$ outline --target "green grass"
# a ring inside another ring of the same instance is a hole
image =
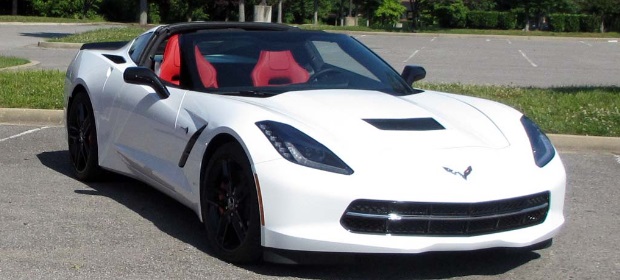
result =
[[[51,42],[78,43],[91,43],[100,42],[123,41],[127,41],[131,40],[147,30],[149,28],[139,27],[122,27],[118,28],[109,28],[99,29],[71,35],[64,37],[58,38],[54,38],[47,41]]]
[[[456,93],[494,100],[511,106],[527,115],[541,126],[543,130],[549,133],[607,136],[620,137],[620,87],[565,87],[544,89],[540,88],[528,88],[497,86],[482,86],[474,85],[417,83],[416,87],[440,91]]]
[[[520,36],[531,36],[562,37],[569,37],[592,38],[616,38],[620,37],[620,33],[616,32],[608,32],[604,33],[594,32],[561,32],[539,31],[531,31],[527,32],[520,30],[492,30],[470,29],[428,29],[419,31],[421,33],[457,34],[486,35]]]
[[[0,22],[19,22],[42,23],[84,23],[101,22],[105,21],[102,19],[82,19],[66,18],[46,17],[24,16],[20,16],[0,15]]]
[[[498,86],[483,86],[473,85],[416,83],[417,87],[434,90],[480,97],[498,101],[513,107],[523,112],[539,124],[548,133],[620,137],[620,87],[569,87],[545,89]],[[62,104],[64,73],[57,70],[38,70],[30,71],[0,72],[0,108],[23,108],[62,109]]]
[[[28,71],[10,71],[0,72],[0,102],[0,108],[26,108],[49,109],[63,109],[63,101],[64,72],[56,70],[30,70]]]
[[[510,36],[536,36],[559,37],[601,38],[620,38],[620,33],[616,32],[611,32],[601,33],[595,32],[591,33],[583,32],[560,32],[538,31],[531,31],[527,32],[520,30],[493,30],[471,29],[455,29],[433,28],[427,28],[429,29],[418,30],[415,32],[420,33],[449,34],[491,35]],[[376,32],[412,33],[401,29],[392,28],[388,29],[375,29],[363,26],[342,26],[305,24],[298,26],[302,29],[313,30],[329,30],[352,31]]]
[[[15,57],[10,57],[0,56],[0,69],[8,67],[16,66],[25,64],[29,63],[29,60]]]

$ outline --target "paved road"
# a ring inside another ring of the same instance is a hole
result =
[[[620,43],[616,40],[605,39],[601,40],[512,37],[441,36],[415,35],[404,36],[376,35],[353,35],[359,40],[366,44],[400,72],[406,64],[418,64],[424,66],[428,72],[426,81],[435,82],[453,82],[467,84],[493,84],[542,87],[598,85],[620,86]]]
[[[48,24],[44,25],[28,24],[21,24],[17,25],[9,24],[0,24],[0,33],[2,37],[0,40],[0,55],[21,57],[40,62],[35,68],[48,69],[58,69],[64,71],[77,52],[77,49],[57,49],[39,48],[37,45],[39,41],[43,41],[50,38],[61,37],[96,29],[118,27],[118,25],[68,25]]]
[[[604,39],[572,39],[512,37],[449,36],[445,35],[436,37],[425,34],[392,35],[355,33],[353,36],[366,44],[400,72],[406,64],[418,64],[424,66],[428,72],[426,81],[435,82],[455,82],[467,84],[491,84],[546,87],[579,85],[577,86],[620,86],[620,43],[616,40]],[[103,25],[0,25],[0,33],[4,37],[0,42],[0,55],[9,55],[28,58],[42,62],[37,68],[58,69],[64,71],[75,54],[77,50],[38,48],[36,42],[49,38],[61,36],[98,28],[115,27]]]
[[[460,253],[438,253],[415,256],[365,256],[350,264],[336,264],[324,266],[285,266],[269,264],[258,266],[240,267],[224,263],[210,256],[204,240],[204,231],[196,216],[185,207],[143,184],[121,177],[110,178],[103,182],[86,184],[74,180],[70,173],[63,128],[0,125],[0,279],[63,279],[70,278],[93,279],[169,279],[205,278],[212,279],[306,278],[315,279],[388,279],[437,278],[476,279],[617,279],[620,274],[620,234],[620,206],[617,202],[620,198],[620,156],[603,153],[561,153],[569,175],[569,185],[566,203],[567,224],[551,248],[534,252],[511,254],[495,251]]]

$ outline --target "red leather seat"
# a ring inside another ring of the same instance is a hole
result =
[[[304,83],[309,79],[309,73],[296,62],[290,50],[286,50],[282,51],[261,51],[258,61],[251,74],[254,86],[289,85],[287,84]]]
[[[217,79],[217,75],[216,70],[211,63],[204,58],[203,54],[199,50],[198,46],[195,46],[195,56],[198,73],[202,83],[205,88],[218,88]]]
[[[179,45],[179,35],[175,34],[169,38],[163,54],[163,61],[160,67],[160,78],[173,84],[178,85],[180,84],[181,63]]]

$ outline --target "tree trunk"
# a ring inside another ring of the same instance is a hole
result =
[[[316,25],[318,24],[318,0],[314,0],[314,9],[313,24]]]
[[[140,0],[139,15],[139,24],[144,26],[145,25],[148,23],[148,17],[147,13],[148,9],[148,5],[147,0]]]
[[[529,32],[530,30],[530,21],[529,16],[526,16],[525,29],[524,27],[525,32]]]
[[[278,3],[278,16],[277,21],[278,23],[282,23],[282,4],[283,0],[279,0]]]
[[[352,0],[349,0],[349,9],[348,16],[351,17],[352,15]]]
[[[18,7],[18,2],[17,0],[13,0],[12,3],[12,15],[17,15]]]
[[[604,23],[605,17],[604,15],[601,15],[601,20],[600,31],[601,33],[605,33],[605,27]]]
[[[239,3],[239,22],[245,22],[245,0],[240,0]]]

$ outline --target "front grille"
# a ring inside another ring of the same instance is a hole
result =
[[[544,223],[549,209],[550,192],[543,193],[508,199],[476,203],[447,203],[409,202],[366,200],[355,200],[348,207],[341,219],[341,225],[346,229],[355,233],[408,235],[443,236],[469,236],[493,233],[522,228]]]

